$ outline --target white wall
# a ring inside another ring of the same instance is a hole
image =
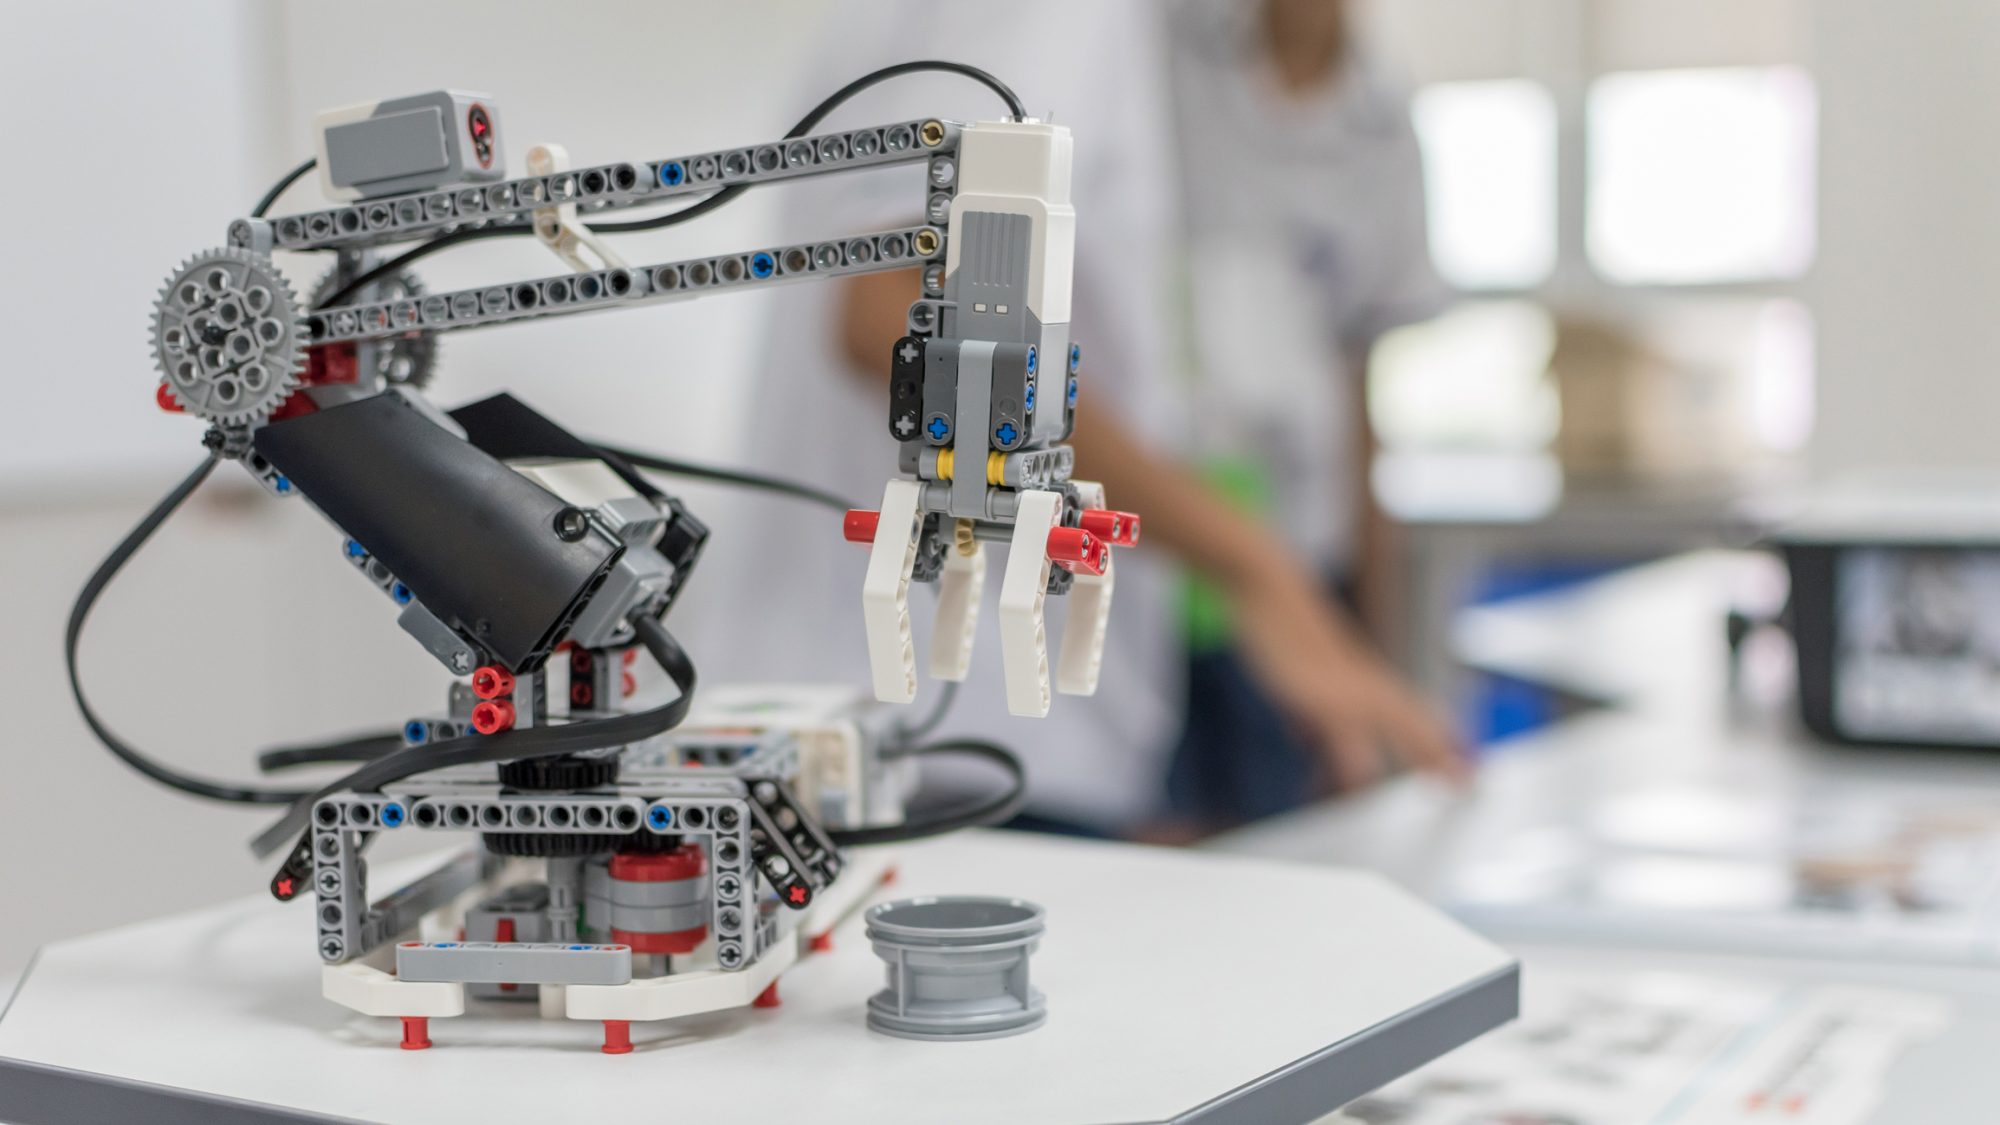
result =
[[[0,332],[5,336],[6,440],[0,442],[0,494],[90,483],[123,482],[136,470],[181,464],[195,439],[187,426],[163,425],[153,397],[149,309],[165,275],[189,254],[221,244],[227,220],[246,210],[281,168],[271,151],[280,121],[273,100],[275,9],[239,0],[199,0],[170,4],[8,2],[0,12],[0,214],[7,215],[7,268],[0,270]]]
[[[1886,5],[1860,0],[1822,0],[1812,6],[1823,124],[1820,259],[1809,289],[1819,323],[1819,416],[1812,451],[1815,470],[1830,474],[1859,468],[2000,467],[2000,192],[2000,6],[1972,1]]]
[[[577,162],[639,159],[779,135],[807,105],[791,77],[819,14],[808,0],[550,3],[234,2],[29,4],[0,0],[0,137],[13,154],[0,193],[9,222],[9,268],[0,270],[8,420],[0,452],[0,695],[9,723],[0,768],[0,986],[46,940],[260,889],[270,872],[243,845],[269,815],[201,803],[160,789],[119,766],[87,734],[69,701],[58,652],[68,605],[92,565],[199,456],[199,424],[157,412],[148,342],[149,306],[164,276],[189,253],[220,244],[226,224],[311,149],[310,117],[318,108],[450,85],[494,94],[514,166],[533,142],[563,142]],[[84,644],[86,678],[102,711],[119,732],[190,771],[245,780],[255,747],[389,725],[439,704],[446,676],[395,627],[393,606],[347,571],[335,533],[304,504],[273,502],[227,465],[106,596]],[[445,340],[437,398],[450,405],[508,387],[582,432],[689,456],[733,460],[762,328],[758,297],[731,298],[495,330]],[[756,244],[773,223],[783,193],[753,193],[701,224],[618,241],[634,263]],[[424,265],[433,287],[558,273],[556,259],[526,242],[452,250]],[[720,534],[741,515],[726,496],[690,487],[685,495]],[[62,168],[60,191],[45,197],[16,168]],[[304,209],[317,197],[309,181],[277,209]],[[282,263],[303,288],[316,264],[295,257]],[[687,606],[687,628],[717,615]]]

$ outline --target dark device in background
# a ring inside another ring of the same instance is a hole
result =
[[[2000,748],[2000,536],[1965,520],[1923,521],[1904,508],[1872,530],[1847,518],[1836,524],[1803,524],[1777,537],[1791,573],[1790,625],[1797,651],[1799,703],[1804,724],[1821,738],[1853,744]]]

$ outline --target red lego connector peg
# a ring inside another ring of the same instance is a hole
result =
[[[511,729],[514,725],[517,716],[512,703],[503,700],[489,700],[476,705],[472,714],[472,723],[476,731],[484,736]]]
[[[879,523],[879,511],[852,509],[846,513],[843,523],[843,534],[846,541],[867,545],[873,543]]]
[[[171,413],[185,413],[184,409],[173,396],[166,383],[162,381],[156,387],[156,403],[161,410]]]
[[[475,693],[481,700],[493,700],[513,693],[516,686],[515,677],[505,669],[497,666],[487,665],[479,668],[472,674],[471,683]]]
[[[630,1037],[630,1022],[625,1020],[604,1020],[604,1041],[601,1049],[604,1054],[623,1054],[632,1052],[633,1046]]]
[[[1047,539],[1047,555],[1054,562],[1076,572],[1096,576],[1104,572],[1108,547],[1103,539],[1082,528],[1057,527],[1050,530]]]
[[[1129,547],[1137,544],[1140,533],[1140,518],[1138,514],[1108,509],[1086,509],[1079,514],[1079,526],[1098,536],[1114,547]]]
[[[403,1016],[401,1020],[403,1028],[403,1037],[400,1045],[402,1050],[414,1050],[427,1049],[433,1045],[428,1035],[428,1017]]]

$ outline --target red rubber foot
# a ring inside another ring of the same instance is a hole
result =
[[[630,1037],[630,1021],[620,1020],[604,1020],[604,1041],[601,1052],[608,1054],[623,1054],[632,1052],[633,1048]]]
[[[778,992],[777,982],[773,981],[753,1000],[753,1006],[759,1008],[778,1008],[781,1003]]]
[[[811,952],[818,953],[832,952],[833,946],[831,932],[829,931],[810,937],[809,946]]]
[[[428,1019],[424,1017],[401,1017],[403,1028],[403,1035],[400,1046],[405,1050],[418,1050],[430,1048],[433,1044],[428,1035]]]

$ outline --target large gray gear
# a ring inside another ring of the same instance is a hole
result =
[[[374,371],[388,385],[406,385],[419,390],[427,387],[435,366],[437,347],[437,333],[425,332],[373,341]],[[427,291],[413,272],[405,270],[373,282],[362,291],[345,300],[343,304],[419,301]],[[319,309],[338,287],[340,271],[334,268],[323,275],[313,288],[311,306]]]
[[[299,385],[305,363],[307,330],[300,306],[288,283],[267,258],[246,250],[229,248],[195,254],[168,278],[156,302],[152,331],[155,356],[171,397],[190,413],[227,427],[247,426],[268,417]]]

